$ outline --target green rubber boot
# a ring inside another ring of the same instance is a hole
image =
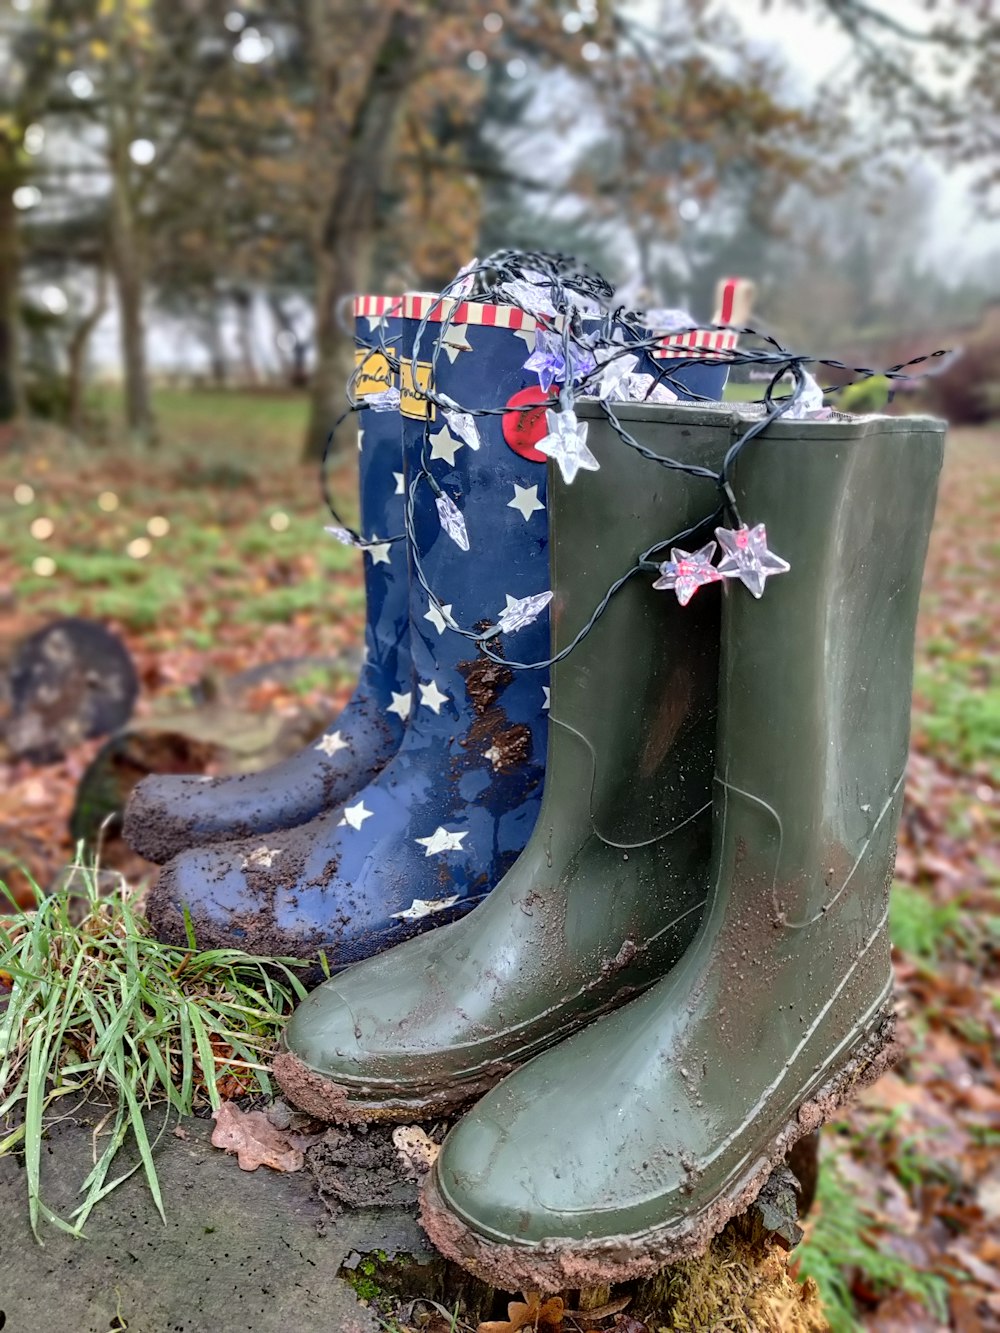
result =
[[[648,993],[529,1063],[488,1094],[449,1135],[424,1192],[424,1223],[440,1250],[502,1288],[551,1290],[615,1283],[698,1253],[730,1217],[744,1210],[795,1140],[829,1118],[851,1090],[877,1076],[891,1059],[892,1021],[888,894],[907,752],[915,616],[943,446],[942,422],[875,417],[840,423],[778,422],[740,454],[733,479],[738,505],[750,523],[765,521],[769,544],[791,567],[756,600],[735,582],[727,587],[723,615],[711,903],[698,936],[682,963]]]
[[[672,594],[652,589],[655,573],[639,572],[620,590],[588,636],[552,670],[550,722],[543,803],[532,837],[514,867],[470,915],[345,971],[313,992],[292,1017],[274,1070],[288,1097],[318,1116],[339,1121],[422,1118],[449,1111],[479,1095],[528,1058],[653,984],[677,961],[695,935],[707,891],[710,853],[720,607],[717,595],[681,608]],[[572,642],[610,586],[648,546],[705,519],[717,501],[716,480],[669,470],[622,445],[597,407],[577,406],[590,421],[589,445],[600,462],[600,472],[581,471],[570,487],[555,477],[549,489],[555,651]],[[731,413],[637,405],[621,407],[623,424],[655,450],[664,438],[663,422],[684,424],[667,435],[674,458],[718,470],[728,447],[744,428]],[[691,535],[694,546],[712,537],[709,528]],[[516,658],[516,637],[505,640],[506,654]]]

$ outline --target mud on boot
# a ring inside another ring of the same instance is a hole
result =
[[[363,548],[366,607],[364,663],[352,698],[319,739],[288,759],[259,773],[229,777],[152,776],[138,783],[125,812],[124,838],[143,857],[161,865],[185,849],[298,826],[337,806],[371,780],[400,746],[406,721],[406,710],[391,705],[408,693],[410,676],[407,560],[404,540],[403,462],[398,410],[363,410],[359,416],[360,537],[369,544]],[[392,386],[393,376],[381,347],[393,352],[399,344],[401,297],[358,296],[354,303],[358,395],[365,401]]]
[[[943,444],[943,423],[920,419],[868,417],[841,422],[776,421],[739,455],[732,482],[739,508],[751,522],[766,520],[766,542],[791,566],[755,600],[735,579],[724,590],[711,886],[706,919],[681,964],[645,994],[533,1060],[490,1091],[449,1134],[424,1191],[423,1222],[441,1251],[501,1287],[550,1290],[618,1282],[699,1252],[731,1215],[744,1210],[793,1141],[830,1117],[857,1086],[877,1077],[893,1058],[888,899],[908,740],[915,618]]]
[[[431,486],[418,480],[413,495],[413,536],[423,570],[439,601],[435,606],[417,578],[411,578],[409,594],[412,679],[385,709],[411,717],[400,749],[377,777],[338,808],[296,828],[187,851],[165,867],[149,901],[149,917],[162,938],[183,939],[185,905],[189,908],[199,944],[310,958],[322,951],[334,970],[461,915],[483,899],[521,853],[537,818],[544,777],[548,673],[515,672],[480,655],[473,642],[448,629],[447,617],[467,626],[486,614],[494,623],[509,601],[537,595],[549,588],[546,468],[526,460],[506,445],[499,415],[480,418],[477,446],[469,445],[407,379],[415,337],[429,298],[406,297],[400,347],[406,477],[416,480],[425,454],[434,480],[461,510],[467,527],[468,550],[444,531]],[[434,390],[473,408],[502,402],[534,378],[524,367],[534,336],[535,320],[512,307],[467,303],[461,321],[440,329],[441,315],[425,324],[420,373],[429,375],[433,343],[441,335]],[[542,660],[548,648],[548,613],[519,631],[490,641],[501,650]],[[519,494],[531,495],[532,504],[511,504]],[[433,412],[425,448],[427,411]]]

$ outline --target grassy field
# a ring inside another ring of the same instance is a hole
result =
[[[1000,710],[997,575],[1000,564],[1000,428],[953,433],[928,565],[919,628],[913,743],[892,916],[907,1055],[897,1071],[880,1081],[842,1123],[828,1130],[819,1204],[796,1262],[821,1281],[834,1328],[912,1329],[988,1327],[983,1311],[1000,1313],[1000,1187],[984,1193],[983,1179],[1000,1181],[995,1164],[1000,1138],[1000,933],[998,926],[1000,815]],[[281,657],[336,655],[359,643],[364,608],[359,559],[324,535],[317,470],[298,459],[307,405],[300,396],[164,391],[156,395],[163,444],[149,455],[116,444],[115,402],[110,396],[95,404],[98,444],[74,445],[56,432],[38,433],[29,450],[7,449],[0,457],[0,595],[7,643],[56,616],[74,614],[104,619],[123,634],[140,667],[144,711],[175,704],[204,675],[224,675]],[[42,771],[14,764],[0,778],[0,829],[33,827],[68,854],[65,819],[87,747]],[[355,511],[351,457],[333,477],[348,518]],[[347,681],[327,689],[335,704],[346,695]]]

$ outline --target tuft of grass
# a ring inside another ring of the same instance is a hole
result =
[[[962,941],[963,931],[960,902],[955,899],[943,904],[935,902],[927,892],[898,880],[893,886],[890,899],[890,937],[894,947],[910,958],[934,965],[939,964],[949,946]]]
[[[163,1134],[171,1111],[187,1116],[202,1105],[220,1105],[219,1080],[234,1075],[247,1091],[271,1092],[266,1061],[288,1012],[306,993],[294,973],[295,960],[258,958],[232,950],[198,950],[189,921],[186,949],[157,942],[133,905],[134,894],[123,884],[105,897],[96,866],[77,864],[61,888],[30,910],[15,908],[0,926],[0,978],[10,990],[0,1017],[0,1123],[6,1132],[0,1143],[0,1154],[23,1152],[30,1224],[37,1240],[40,1220],[78,1236],[96,1204],[141,1167],[160,1216],[165,1212],[143,1112],[164,1105]],[[79,1189],[83,1200],[67,1219],[59,1216],[42,1199],[40,1172],[43,1140],[61,1099],[67,1096],[105,1100],[113,1107],[102,1126],[108,1141]],[[130,1132],[140,1161],[114,1177],[110,1172]]]
[[[920,666],[916,672],[915,688],[925,705],[917,718],[917,727],[929,750],[947,763],[967,770],[981,772],[994,781],[1000,781],[1000,690],[997,686],[998,666],[995,658],[981,656],[973,663],[945,658],[934,660],[931,665]]]
[[[865,1285],[878,1292],[901,1290],[917,1299],[942,1323],[947,1323],[947,1286],[942,1277],[918,1271],[891,1251],[878,1248],[878,1240],[872,1233],[872,1222],[839,1172],[835,1159],[827,1156],[821,1159],[815,1211],[797,1255],[799,1278],[811,1277],[817,1284],[832,1333],[858,1333],[862,1328],[851,1292],[847,1274],[857,1272],[865,1279]]]

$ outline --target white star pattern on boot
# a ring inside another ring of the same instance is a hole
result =
[[[348,748],[339,730],[323,735],[313,748],[328,757],[334,757],[340,750]]]
[[[394,495],[404,495],[404,474],[401,472],[394,472],[392,474],[395,480],[395,486]]]
[[[452,604],[443,604],[439,607],[432,604],[428,612],[424,614],[423,618],[429,621],[437,631],[442,636],[451,621]]]
[[[462,842],[468,835],[467,831],[453,833],[448,831],[440,825],[430,837],[414,839],[416,843],[425,847],[425,858],[449,851],[462,851]]]
[[[453,324],[444,331],[441,341],[441,346],[453,365],[459,353],[471,351],[471,345],[468,341],[468,325]]]
[[[382,543],[373,542],[364,548],[367,553],[370,557],[373,565],[382,563],[391,564],[390,555],[391,543],[386,542]]]
[[[454,437],[446,425],[440,432],[430,437],[431,449],[430,457],[431,461],[438,459],[445,460],[450,466],[454,466],[456,453],[460,448],[465,447],[464,441]]]
[[[392,701],[387,708],[387,712],[397,714],[404,721],[408,720],[411,708],[412,698],[412,692],[399,693],[392,691]]]
[[[374,814],[366,808],[363,800],[352,806],[345,806],[339,826],[348,826],[356,830],[360,830],[365,820]]]
[[[246,870],[252,868],[271,868],[275,858],[282,854],[282,849],[270,849],[265,845],[256,849],[247,855],[241,858],[241,869]]]
[[[578,421],[572,409],[559,412],[548,409],[545,414],[549,433],[536,445],[538,451],[553,459],[558,465],[564,481],[568,484],[572,483],[580,469],[596,471],[601,466],[587,446],[588,423]]]
[[[529,353],[533,353],[536,349],[537,342],[536,335],[536,329],[528,327],[523,327],[514,331],[514,336],[520,339],[524,342]]]
[[[384,326],[387,320],[387,314],[366,315],[365,317],[369,325],[369,331],[371,332]]]
[[[501,751],[496,745],[492,745],[490,748],[483,752],[483,757],[487,758],[491,763],[494,769],[497,770],[503,757]]]
[[[543,694],[543,702],[542,706],[543,710],[548,710],[550,707],[550,686],[542,686]]]
[[[418,687],[421,695],[420,704],[430,708],[435,714],[439,715],[442,705],[450,699],[449,695],[440,691],[437,684],[433,679],[429,684],[418,683]]]
[[[526,522],[530,521],[533,513],[545,510],[545,505],[538,500],[538,486],[523,487],[514,482],[514,498],[506,503],[508,507],[518,510]]]
[[[417,920],[449,908],[459,900],[459,895],[455,895],[437,900],[430,900],[414,899],[409,908],[389,915],[392,919],[409,920]]]

